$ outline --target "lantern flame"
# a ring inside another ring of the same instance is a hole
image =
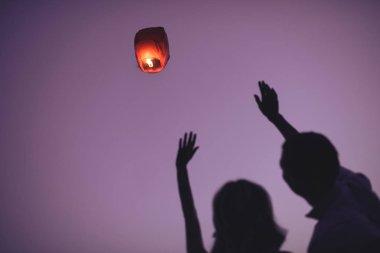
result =
[[[153,60],[149,58],[145,60],[147,61],[146,62],[151,69],[154,65],[152,61]]]

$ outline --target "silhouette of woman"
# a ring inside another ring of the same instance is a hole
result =
[[[242,180],[227,182],[216,194],[213,201],[213,218],[215,229],[215,241],[211,253],[276,253],[283,252],[279,250],[285,239],[285,232],[276,223],[274,219],[270,197],[263,187],[250,181]],[[189,134],[185,133],[184,137],[179,140],[179,147],[176,161],[178,185],[182,208],[185,220],[187,253],[207,253],[204,247],[199,223],[193,199],[188,176],[187,165],[199,147],[195,147],[196,135],[191,132]]]

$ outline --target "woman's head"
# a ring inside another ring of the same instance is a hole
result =
[[[239,180],[226,183],[217,193],[214,198],[213,205],[213,218],[216,231],[215,233],[216,241],[212,252],[230,252],[228,251],[243,252],[247,250],[253,252],[270,248],[279,248],[284,240],[284,233],[275,222],[274,219],[270,197],[264,188],[257,184],[246,180]]]

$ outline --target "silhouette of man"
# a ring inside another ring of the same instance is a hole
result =
[[[365,175],[353,172],[341,166],[338,158],[338,154],[334,146],[326,137],[321,134],[311,132],[305,133],[299,133],[279,112],[278,98],[274,89],[269,87],[264,81],[259,81],[261,96],[255,95],[255,99],[260,110],[276,127],[285,138],[285,142],[282,147],[282,155],[280,163],[285,181],[293,192],[305,199],[313,208],[306,216],[317,220],[308,249],[308,253],[339,253],[380,252],[380,200],[372,190],[370,182]]]

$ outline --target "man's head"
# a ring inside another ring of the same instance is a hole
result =
[[[291,189],[306,200],[312,205],[331,189],[338,175],[340,166],[337,151],[330,141],[324,136],[320,134],[311,132],[297,134],[297,135],[285,141],[282,147],[282,155],[280,163],[283,173],[283,177]]]

